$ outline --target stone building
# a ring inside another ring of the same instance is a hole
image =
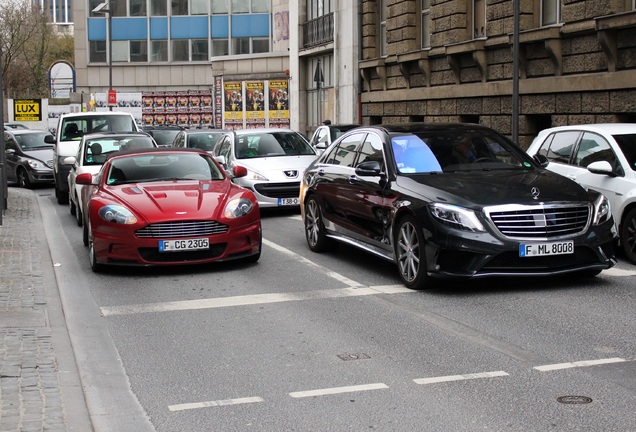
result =
[[[514,0],[361,0],[361,59],[358,66],[363,82],[360,99],[363,123],[370,124],[416,121],[441,122],[471,122],[483,124],[511,136],[512,126]],[[547,127],[570,124],[600,122],[636,122],[636,2],[632,0],[519,0],[519,81],[519,144],[525,149],[537,133]]]

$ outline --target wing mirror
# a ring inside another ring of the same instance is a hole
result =
[[[233,177],[234,178],[238,178],[247,176],[247,168],[246,168],[243,166],[235,166],[232,171]]]
[[[75,179],[76,184],[85,185],[91,185],[93,176],[91,173],[82,173],[78,175],[77,175]]]
[[[549,162],[548,158],[544,155],[539,154],[535,154],[533,157],[533,158],[542,168],[546,168],[548,166]]]
[[[382,174],[382,167],[379,161],[372,160],[374,161],[366,161],[361,163],[356,167],[355,171],[356,175],[363,177],[364,176],[378,176]]]
[[[588,165],[587,168],[588,171],[594,174],[605,175],[612,177],[616,177],[616,174],[612,168],[611,164],[606,161],[597,161]]]
[[[44,139],[44,142],[48,144],[56,144],[56,140],[54,136],[49,134],[50,135],[46,135]]]

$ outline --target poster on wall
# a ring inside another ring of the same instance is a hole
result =
[[[265,106],[264,81],[249,81],[245,83],[246,95],[246,128],[251,129],[265,127]]]
[[[225,129],[235,129],[243,127],[244,112],[243,109],[243,82],[224,82],[224,111]]]
[[[269,99],[269,127],[287,128],[290,126],[288,91],[288,81],[284,80],[277,81],[268,81]]]
[[[166,92],[163,91],[153,92],[144,92],[142,95],[142,123],[145,125],[174,125],[191,128],[214,127],[214,116],[213,95],[211,90],[194,90],[190,91]]]

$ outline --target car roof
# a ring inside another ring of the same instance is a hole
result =
[[[112,153],[108,154],[107,160],[113,157],[118,157],[123,156],[144,154],[146,153],[155,154],[184,153],[195,153],[203,155],[209,156],[208,152],[200,149],[194,148],[172,147],[157,147],[155,148],[147,148],[135,149],[119,151]]]
[[[411,123],[406,123],[386,124],[363,126],[358,126],[362,129],[372,129],[381,130],[387,133],[408,133],[426,131],[434,131],[438,130],[443,131],[453,131],[464,132],[478,130],[489,131],[493,131],[493,129],[479,124],[471,123],[437,123],[413,122]]]
[[[116,138],[114,139],[125,137],[135,137],[133,136],[153,138],[150,134],[142,131],[138,132],[139,131],[131,131],[129,132],[102,132],[87,134],[82,137],[86,140],[92,139],[109,138]]]
[[[591,131],[613,135],[630,134],[636,133],[636,123],[596,123],[594,124],[589,124],[571,125],[554,127],[545,129],[540,132],[540,135],[545,135],[556,131],[579,130]]]
[[[89,111],[87,112],[83,112],[67,113],[60,115],[60,118],[65,118],[83,117],[104,116],[108,116],[127,115],[132,116],[132,113],[125,111]]]
[[[228,132],[228,130],[222,129],[215,129],[211,128],[213,129],[194,129],[184,130],[184,131],[187,135],[198,134],[220,133],[224,133]]]
[[[253,129],[242,129],[232,131],[238,135],[249,135],[267,133],[278,133],[282,132],[291,133],[299,133],[293,130],[285,128],[257,128]]]
[[[3,132],[8,133],[15,135],[20,135],[37,134],[41,134],[43,133],[48,135],[52,135],[50,131],[41,129],[10,129]]]

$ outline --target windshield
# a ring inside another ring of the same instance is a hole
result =
[[[153,136],[157,143],[162,146],[171,146],[175,138],[180,131],[179,129],[167,129],[163,130],[159,129],[146,131],[152,136]]]
[[[473,131],[427,131],[392,136],[392,147],[398,171],[403,174],[481,170],[494,170],[522,168],[526,169],[532,167],[530,160],[523,152],[501,137],[486,131],[477,129]]]
[[[626,135],[614,135],[613,137],[616,141],[627,160],[631,169],[636,171],[636,134],[630,134]]]
[[[270,133],[256,133],[252,135],[241,135],[237,137],[235,152],[237,159],[288,156],[301,155],[316,155],[314,150],[300,134],[293,132],[272,132]]]
[[[212,151],[215,145],[218,140],[223,134],[222,132],[206,132],[204,133],[198,133],[189,135],[187,143],[187,147],[192,148],[198,148],[207,151]]]
[[[151,138],[146,136],[129,136],[125,137],[116,137],[118,138],[104,137],[87,140],[84,147],[83,162],[84,165],[100,165],[105,162],[107,154],[122,150],[127,150],[145,148],[153,148],[155,145]]]
[[[52,148],[54,144],[49,144],[44,142],[45,137],[50,134],[46,132],[41,133],[15,134],[14,136],[19,145],[21,149],[48,148]]]
[[[84,117],[69,117],[64,119],[61,128],[62,133],[61,138],[62,141],[78,140],[85,134],[102,132],[133,132],[138,130],[133,118],[128,114],[122,114],[120,115],[92,115]]]
[[[107,173],[106,182],[109,185],[128,183],[139,183],[156,181],[193,180],[224,180],[224,175],[210,156],[196,153],[153,153],[147,154],[113,158]]]

